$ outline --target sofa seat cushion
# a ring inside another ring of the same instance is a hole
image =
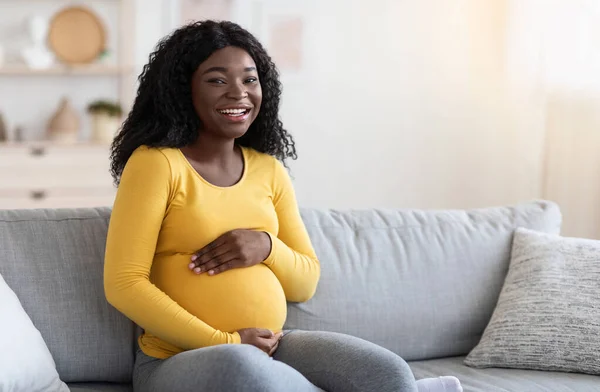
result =
[[[476,369],[463,365],[464,357],[453,357],[449,358],[422,361],[408,362],[416,378],[420,379],[430,377],[437,377],[441,375],[452,375],[458,377],[463,386],[464,392],[515,392],[519,391],[534,392],[595,392],[600,391],[600,376],[572,373],[509,369],[498,368]]]
[[[68,386],[71,392],[133,392],[132,384],[102,383],[69,383]]]

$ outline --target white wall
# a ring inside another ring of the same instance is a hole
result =
[[[154,50],[156,45],[161,38],[170,31],[174,22],[171,18],[171,14],[174,8],[168,4],[173,3],[169,0],[134,0],[135,16],[135,58],[135,62],[136,76],[140,74],[143,66],[147,63],[150,53]]]
[[[503,8],[474,0],[401,2],[393,0],[360,1],[354,0],[303,1],[277,0],[247,1],[234,2],[232,18],[258,35],[268,48],[268,22],[270,17],[285,14],[301,14],[305,19],[304,66],[300,72],[282,72],[284,87],[282,114],[285,126],[292,132],[298,142],[299,160],[292,165],[299,201],[306,206],[346,208],[383,207],[461,208],[511,203],[540,197],[543,128],[531,127],[532,119],[523,115],[518,97],[520,92],[511,88],[504,67]]]
[[[563,232],[573,236],[600,238],[600,52],[599,48],[600,26],[600,3],[596,0],[572,0],[565,2],[558,0],[528,0],[519,2],[519,14],[523,16],[521,23],[515,30],[521,38],[535,36],[531,32],[532,27],[541,32],[537,51],[527,50],[538,54],[532,64],[536,65],[538,77],[538,97],[537,104],[544,116],[542,123],[546,131],[543,185],[542,196],[559,203],[564,214]]]

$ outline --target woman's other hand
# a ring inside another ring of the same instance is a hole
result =
[[[271,241],[269,236],[266,232],[243,229],[238,229],[227,232],[195,253],[191,258],[188,268],[198,275],[207,271],[209,275],[215,275],[233,268],[240,268],[249,267],[260,263],[266,259],[269,255],[271,250]]]
[[[281,332],[275,333],[267,329],[249,328],[237,331],[241,338],[241,344],[250,344],[262,350],[270,356],[277,350],[280,340],[283,334]]]

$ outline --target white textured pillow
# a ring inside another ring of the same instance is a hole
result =
[[[40,333],[36,328],[22,307],[20,302],[16,295],[8,286],[0,274],[0,327],[0,391],[5,392],[69,392],[69,388],[59,378],[54,361]]]
[[[515,233],[509,270],[496,307],[479,343],[469,354],[465,361],[466,365],[479,368],[492,367],[515,368],[584,373],[600,375],[600,241],[562,237],[519,228]]]

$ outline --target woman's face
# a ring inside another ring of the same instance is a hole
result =
[[[241,48],[231,46],[216,51],[197,68],[192,79],[192,98],[194,107],[203,124],[202,132],[209,132],[216,136],[227,138],[238,138],[245,134],[259,112],[262,99],[262,91],[255,63],[251,56]]]

